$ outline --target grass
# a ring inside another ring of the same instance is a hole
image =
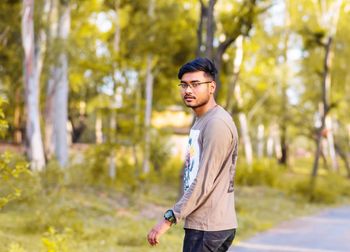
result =
[[[0,210],[0,252],[11,252],[100,252],[118,251],[125,252],[145,252],[150,251],[175,252],[182,250],[183,230],[183,222],[171,228],[169,232],[162,237],[159,245],[154,248],[150,247],[146,240],[147,233],[157,221],[161,218],[163,213],[176,202],[178,191],[177,172],[165,172],[175,177],[157,179],[155,173],[150,180],[145,176],[140,182],[131,181],[133,186],[127,181],[118,181],[114,187],[112,183],[101,183],[102,179],[97,183],[89,183],[94,180],[89,177],[89,169],[96,171],[94,166],[81,165],[71,174],[69,183],[65,182],[63,171],[55,169],[42,174],[40,178],[28,176],[17,181],[23,192],[22,197],[16,201],[12,201]],[[241,183],[236,185],[236,206],[239,225],[236,238],[234,243],[270,228],[283,221],[304,215],[315,213],[321,209],[339,204],[350,203],[349,182],[334,175],[320,174],[319,194],[321,198],[328,195],[336,199],[332,205],[318,202],[311,203],[302,195],[307,188],[300,180],[307,180],[303,167],[310,167],[306,160],[301,160],[296,169],[274,172],[279,167],[273,167],[273,163],[267,162],[264,170],[258,162],[249,173],[244,173],[244,167],[240,164],[240,170],[237,176],[237,181]],[[329,189],[329,184],[337,184],[339,188],[335,193],[344,196],[338,197],[326,194]],[[130,171],[125,167],[126,175],[121,168],[118,178],[129,178]]]
[[[182,224],[177,225],[161,238],[161,243],[155,248],[151,248],[146,241],[147,232],[157,220],[161,217],[163,212],[175,202],[177,189],[156,185],[146,194],[138,194],[131,197],[115,190],[90,187],[80,188],[63,187],[46,197],[41,197],[34,202],[14,202],[5,207],[0,214],[0,251],[9,251],[10,244],[18,244],[27,251],[50,251],[49,249],[56,248],[52,251],[149,251],[181,251],[183,235]],[[284,220],[298,216],[312,213],[326,206],[306,203],[275,189],[261,186],[258,187],[239,187],[236,193],[239,228],[237,234],[236,241],[246,238],[257,232],[265,230]],[[169,192],[170,196],[166,197],[161,192]]]

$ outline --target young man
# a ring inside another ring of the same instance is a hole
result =
[[[159,243],[159,237],[167,231],[172,225],[183,219],[185,220],[185,235],[183,247],[183,252],[227,251],[233,241],[237,224],[234,202],[234,179],[237,155],[238,137],[235,125],[230,115],[220,106],[216,104],[214,97],[216,86],[215,79],[217,71],[214,65],[208,58],[198,58],[180,67],[179,74],[181,95],[186,106],[192,108],[196,116],[195,122],[191,129],[189,138],[184,175],[184,193],[181,199],[170,209],[164,214],[164,218],[152,228],[147,237],[150,244],[155,245]]]

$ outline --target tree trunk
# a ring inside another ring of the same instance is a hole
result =
[[[39,102],[39,91],[40,69],[40,47],[35,47],[34,36],[34,23],[33,19],[34,7],[34,0],[23,0],[22,29],[22,38],[25,58],[24,59],[24,79],[26,96],[27,118],[26,129],[27,151],[30,161],[31,169],[39,171],[43,169],[45,165],[45,161],[40,127]]]
[[[207,26],[206,35],[206,50],[205,54],[207,58],[212,59],[213,59],[214,54],[213,51],[213,45],[215,29],[214,11],[215,3],[216,5],[216,0],[209,0],[209,2],[207,10],[207,21],[206,28]]]
[[[273,125],[273,133],[275,152],[275,156],[277,160],[280,160],[282,156],[282,151],[281,147],[280,136],[279,127],[277,123]]]
[[[58,160],[61,166],[64,167],[67,165],[68,159],[68,134],[67,130],[68,116],[68,58],[66,53],[61,53],[59,58],[60,66],[60,76],[57,87],[55,95],[54,104],[55,104],[54,108],[55,114],[54,118],[55,144],[55,153]]]
[[[321,148],[322,133],[324,132],[325,126],[325,122],[329,109],[329,101],[330,93],[329,95],[330,87],[330,72],[329,74],[331,56],[330,53],[331,53],[332,37],[328,37],[327,43],[326,44],[324,48],[325,48],[325,55],[323,63],[323,68],[322,91],[322,110],[320,114],[321,116],[321,125],[319,129],[317,130],[316,134],[316,148],[313,165],[312,173],[311,175],[313,178],[317,176],[319,164],[319,160]]]
[[[202,0],[200,0],[200,14],[199,23],[197,29],[197,42],[196,57],[200,57],[202,55],[203,45],[203,26],[206,22],[207,14],[207,8],[204,4]]]
[[[246,161],[249,167],[250,165],[250,168],[253,162],[253,155],[251,142],[249,134],[249,129],[247,120],[246,115],[242,112],[240,112],[238,116],[239,118],[241,133],[242,138],[245,152]]]
[[[53,158],[55,150],[54,137],[53,121],[54,115],[54,103],[53,105],[54,99],[55,85],[54,66],[50,66],[49,78],[47,82],[46,94],[45,109],[45,132],[44,136],[45,136],[44,140],[45,152],[46,157],[49,161],[49,159]],[[52,44],[52,40],[57,38],[57,34],[56,30],[58,25],[57,20],[58,10],[57,1],[53,0],[51,2],[49,20],[50,25],[48,31],[48,43]]]
[[[46,141],[45,139],[47,155],[50,159],[54,154],[61,166],[64,167],[68,164],[68,139],[69,135],[67,130],[68,126],[68,56],[66,50],[70,27],[70,12],[69,1],[62,3],[60,6],[56,1],[53,8],[56,14],[55,19],[52,23],[51,30],[52,40],[57,40],[60,46],[56,61],[51,68],[50,76],[47,89],[46,110]]]
[[[237,78],[235,81],[234,86],[235,87],[234,91],[234,95],[235,95],[238,107],[241,110],[243,106],[243,99],[241,93],[240,86],[238,81],[238,77],[240,71],[241,63],[242,65],[243,53],[243,37],[238,38],[240,39],[236,39],[236,47],[237,45],[236,57],[234,60],[234,71],[233,69],[234,74]],[[241,134],[243,142],[245,153],[246,161],[249,166],[251,166],[253,162],[253,154],[250,136],[249,134],[249,130],[246,113],[240,112],[238,115],[240,126]]]
[[[273,155],[274,140],[273,133],[274,135],[273,131],[273,127],[271,124],[269,128],[269,133],[267,141],[267,155],[270,159]]]
[[[264,126],[263,124],[259,124],[258,128],[257,139],[258,143],[257,144],[257,156],[259,159],[263,157],[264,153]]]
[[[281,165],[287,166],[288,156],[288,148],[287,129],[287,125],[288,125],[287,121],[288,101],[287,93],[288,67],[288,43],[290,35],[289,26],[290,28],[290,21],[288,13],[286,11],[285,18],[285,31],[283,51],[282,55],[284,64],[283,66],[282,73],[283,78],[280,82],[281,86],[281,106],[282,116],[280,124],[280,128],[281,132],[280,139],[281,156],[278,161]],[[288,5],[288,1],[286,1],[286,6]]]
[[[54,115],[53,108],[54,110],[53,99],[54,95],[55,83],[53,72],[54,70],[52,66],[50,70],[50,74],[51,72],[49,79],[47,83],[47,87],[45,109],[45,150],[46,158],[49,159],[53,158],[55,150],[54,145],[54,134],[53,125]]]
[[[103,139],[102,124],[102,118],[101,111],[98,110],[99,111],[96,111],[95,129],[95,138],[96,144],[100,144],[103,143]]]
[[[285,122],[282,122],[281,129],[280,144],[282,145],[280,146],[281,152],[281,156],[279,159],[279,164],[281,164],[285,166],[287,165],[288,157],[288,151],[287,134],[287,127]]]
[[[334,171],[338,171],[339,169],[338,163],[337,160],[335,147],[334,140],[333,131],[332,120],[330,116],[327,116],[326,119],[325,124],[327,131],[327,140],[329,152],[332,162],[332,170]]]
[[[336,151],[343,161],[346,169],[347,170],[348,178],[350,178],[350,165],[346,152],[343,151],[339,145],[335,143],[335,149]]]
[[[121,34],[120,28],[119,13],[119,1],[116,1],[114,10],[116,15],[115,23],[115,27],[114,42],[113,44],[114,50],[117,54],[118,53],[120,49],[120,32]]]
[[[152,62],[153,58],[152,55],[148,55],[147,60],[146,81],[146,101],[145,114],[144,129],[145,127],[144,136],[144,145],[145,143],[144,149],[143,170],[144,173],[148,173],[150,170],[150,150],[151,136],[150,136],[152,108],[153,90],[153,83]]]
[[[231,111],[232,109],[235,86],[238,80],[241,67],[243,59],[243,39],[244,39],[242,35],[240,35],[235,41],[236,49],[235,56],[233,64],[233,79],[228,88],[226,102],[226,110]]]
[[[144,131],[144,146],[143,169],[143,173],[149,173],[150,169],[150,159],[151,137],[151,120],[152,112],[153,90],[153,86],[154,78],[152,70],[153,59],[153,55],[148,54],[146,64],[146,86],[145,93],[146,104],[145,108]],[[148,7],[148,16],[151,20],[154,18],[155,0],[150,0]],[[152,41],[152,37],[149,39]]]
[[[329,106],[330,102],[330,98],[331,78],[330,74],[331,60],[331,48],[333,40],[337,30],[338,23],[341,7],[343,0],[339,0],[336,2],[332,2],[332,5],[327,10],[323,8],[323,13],[320,13],[317,17],[319,18],[319,25],[324,27],[328,31],[328,35],[326,43],[323,46],[325,53],[323,64],[322,92],[322,98],[323,110],[321,114],[321,126],[316,132],[316,149],[312,171],[311,178],[311,184],[313,187],[315,178],[317,176],[320,152],[322,134],[325,128],[325,120],[330,108]],[[332,19],[330,23],[328,19],[331,14]],[[323,1],[324,4],[327,3]],[[329,12],[325,14],[324,12]]]

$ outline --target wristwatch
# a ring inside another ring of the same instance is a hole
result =
[[[173,224],[176,224],[177,221],[176,220],[175,214],[174,214],[173,210],[170,209],[166,211],[164,215],[164,218]]]

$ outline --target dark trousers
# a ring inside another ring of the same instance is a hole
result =
[[[235,229],[220,231],[203,231],[191,229],[185,229],[185,234],[183,248],[183,252],[224,252],[228,250],[232,243],[234,239],[236,230]]]

